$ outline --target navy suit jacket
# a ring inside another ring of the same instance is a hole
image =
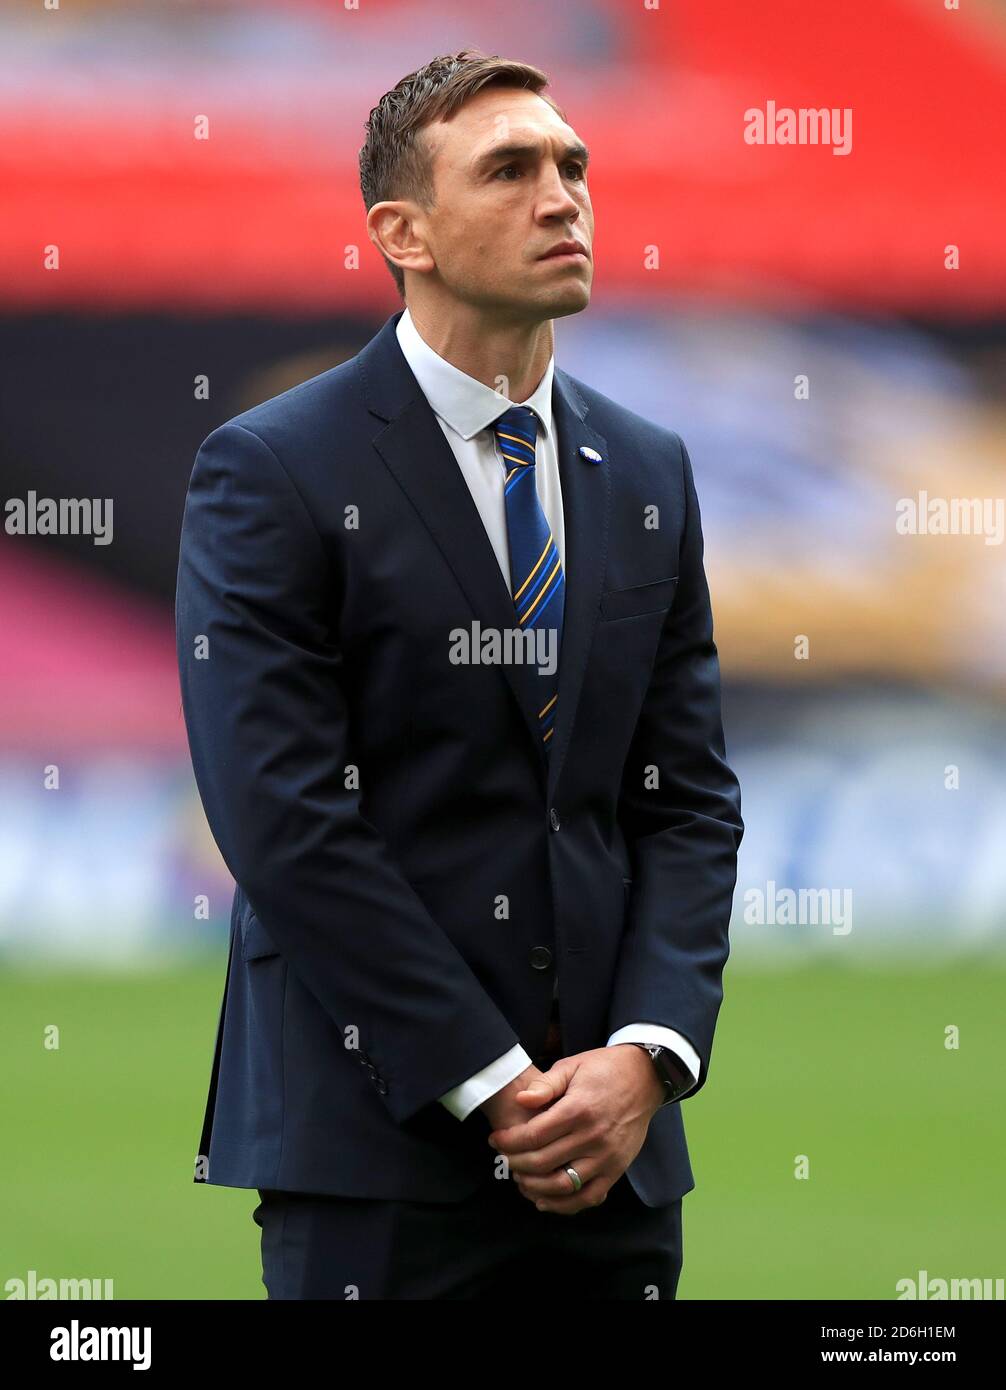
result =
[[[566,541],[566,590],[555,730],[547,759],[539,739],[534,667],[451,663],[451,630],[515,628],[514,604],[463,476],[396,339],[397,312],[356,357],[220,425],[199,447],[186,499],[177,579],[176,626],[182,697],[196,781],[213,836],[235,881],[229,962],[195,1180],[229,1186],[445,1202],[469,1196],[494,1160],[480,1110],[460,1123],[437,1098],[520,1042],[532,1057],[542,1052],[557,971],[564,1056],[599,1047],[623,1024],[648,1021],[677,1029],[698,1051],[705,1085],[720,998],[741,824],[739,786],[724,756],[717,660],[693,473],[683,441],[556,368],[553,387]],[[679,1102],[659,1109],[627,1177],[645,1204],[664,1205],[694,1187]]]

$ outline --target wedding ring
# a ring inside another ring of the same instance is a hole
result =
[[[573,1191],[577,1192],[582,1188],[583,1184],[582,1180],[574,1167],[570,1166],[565,1166],[564,1170],[569,1177],[573,1185]]]

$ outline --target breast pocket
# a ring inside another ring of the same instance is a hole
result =
[[[673,602],[679,576],[672,576],[640,585],[602,592],[600,604],[600,620],[605,621],[640,616],[653,612],[667,611]]]
[[[247,903],[241,917],[241,957],[246,961],[271,957],[279,954],[277,947]]]

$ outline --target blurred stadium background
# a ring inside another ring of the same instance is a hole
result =
[[[355,161],[368,111],[383,91],[434,55],[471,45],[538,63],[591,151],[598,273],[590,311],[556,325],[559,365],[683,435],[696,468],[723,676],[728,751],[741,779],[746,822],[724,1003],[709,1087],[685,1111],[698,1187],[685,1201],[683,1298],[892,1298],[903,1276],[1002,1277],[1006,1256],[1002,1187],[1006,857],[1006,575],[1002,546],[975,535],[899,535],[899,498],[1004,496],[1006,268],[1002,166],[1006,9],[992,0],[947,10],[939,0],[778,0],[766,7],[735,0],[511,0],[480,4],[364,0],[359,9],[306,1],[78,3],[57,9],[0,3],[0,361],[0,497],[113,497],[114,543],[78,536],[0,536],[0,1105],[6,1124],[0,1187],[0,1277],[112,1277],[117,1297],[262,1298],[253,1193],[194,1187],[191,1180],[223,981],[231,885],[201,816],[179,711],[172,608],[181,509],[196,446],[220,421],[353,355],[399,305],[390,276],[366,240]],[[853,151],[745,144],[743,112],[766,104],[853,109]],[[745,893],[770,887],[851,892],[851,930],[746,921]],[[194,918],[194,895],[209,895],[210,921]],[[57,244],[59,271],[43,268],[43,247]],[[793,1179],[797,1155],[809,1156],[810,1181]],[[192,138],[198,115],[209,117],[210,139]]]

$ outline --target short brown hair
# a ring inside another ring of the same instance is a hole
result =
[[[367,211],[378,202],[411,198],[427,210],[435,204],[431,160],[424,142],[416,142],[417,131],[435,120],[449,119],[469,97],[488,85],[523,88],[539,95],[548,83],[547,75],[533,65],[465,49],[457,54],[441,56],[400,80],[371,111],[366,126],[366,141],[359,153],[361,191]],[[401,299],[405,300],[404,273],[387,258],[383,257],[396,283]],[[543,96],[564,121],[566,116],[554,101]]]

